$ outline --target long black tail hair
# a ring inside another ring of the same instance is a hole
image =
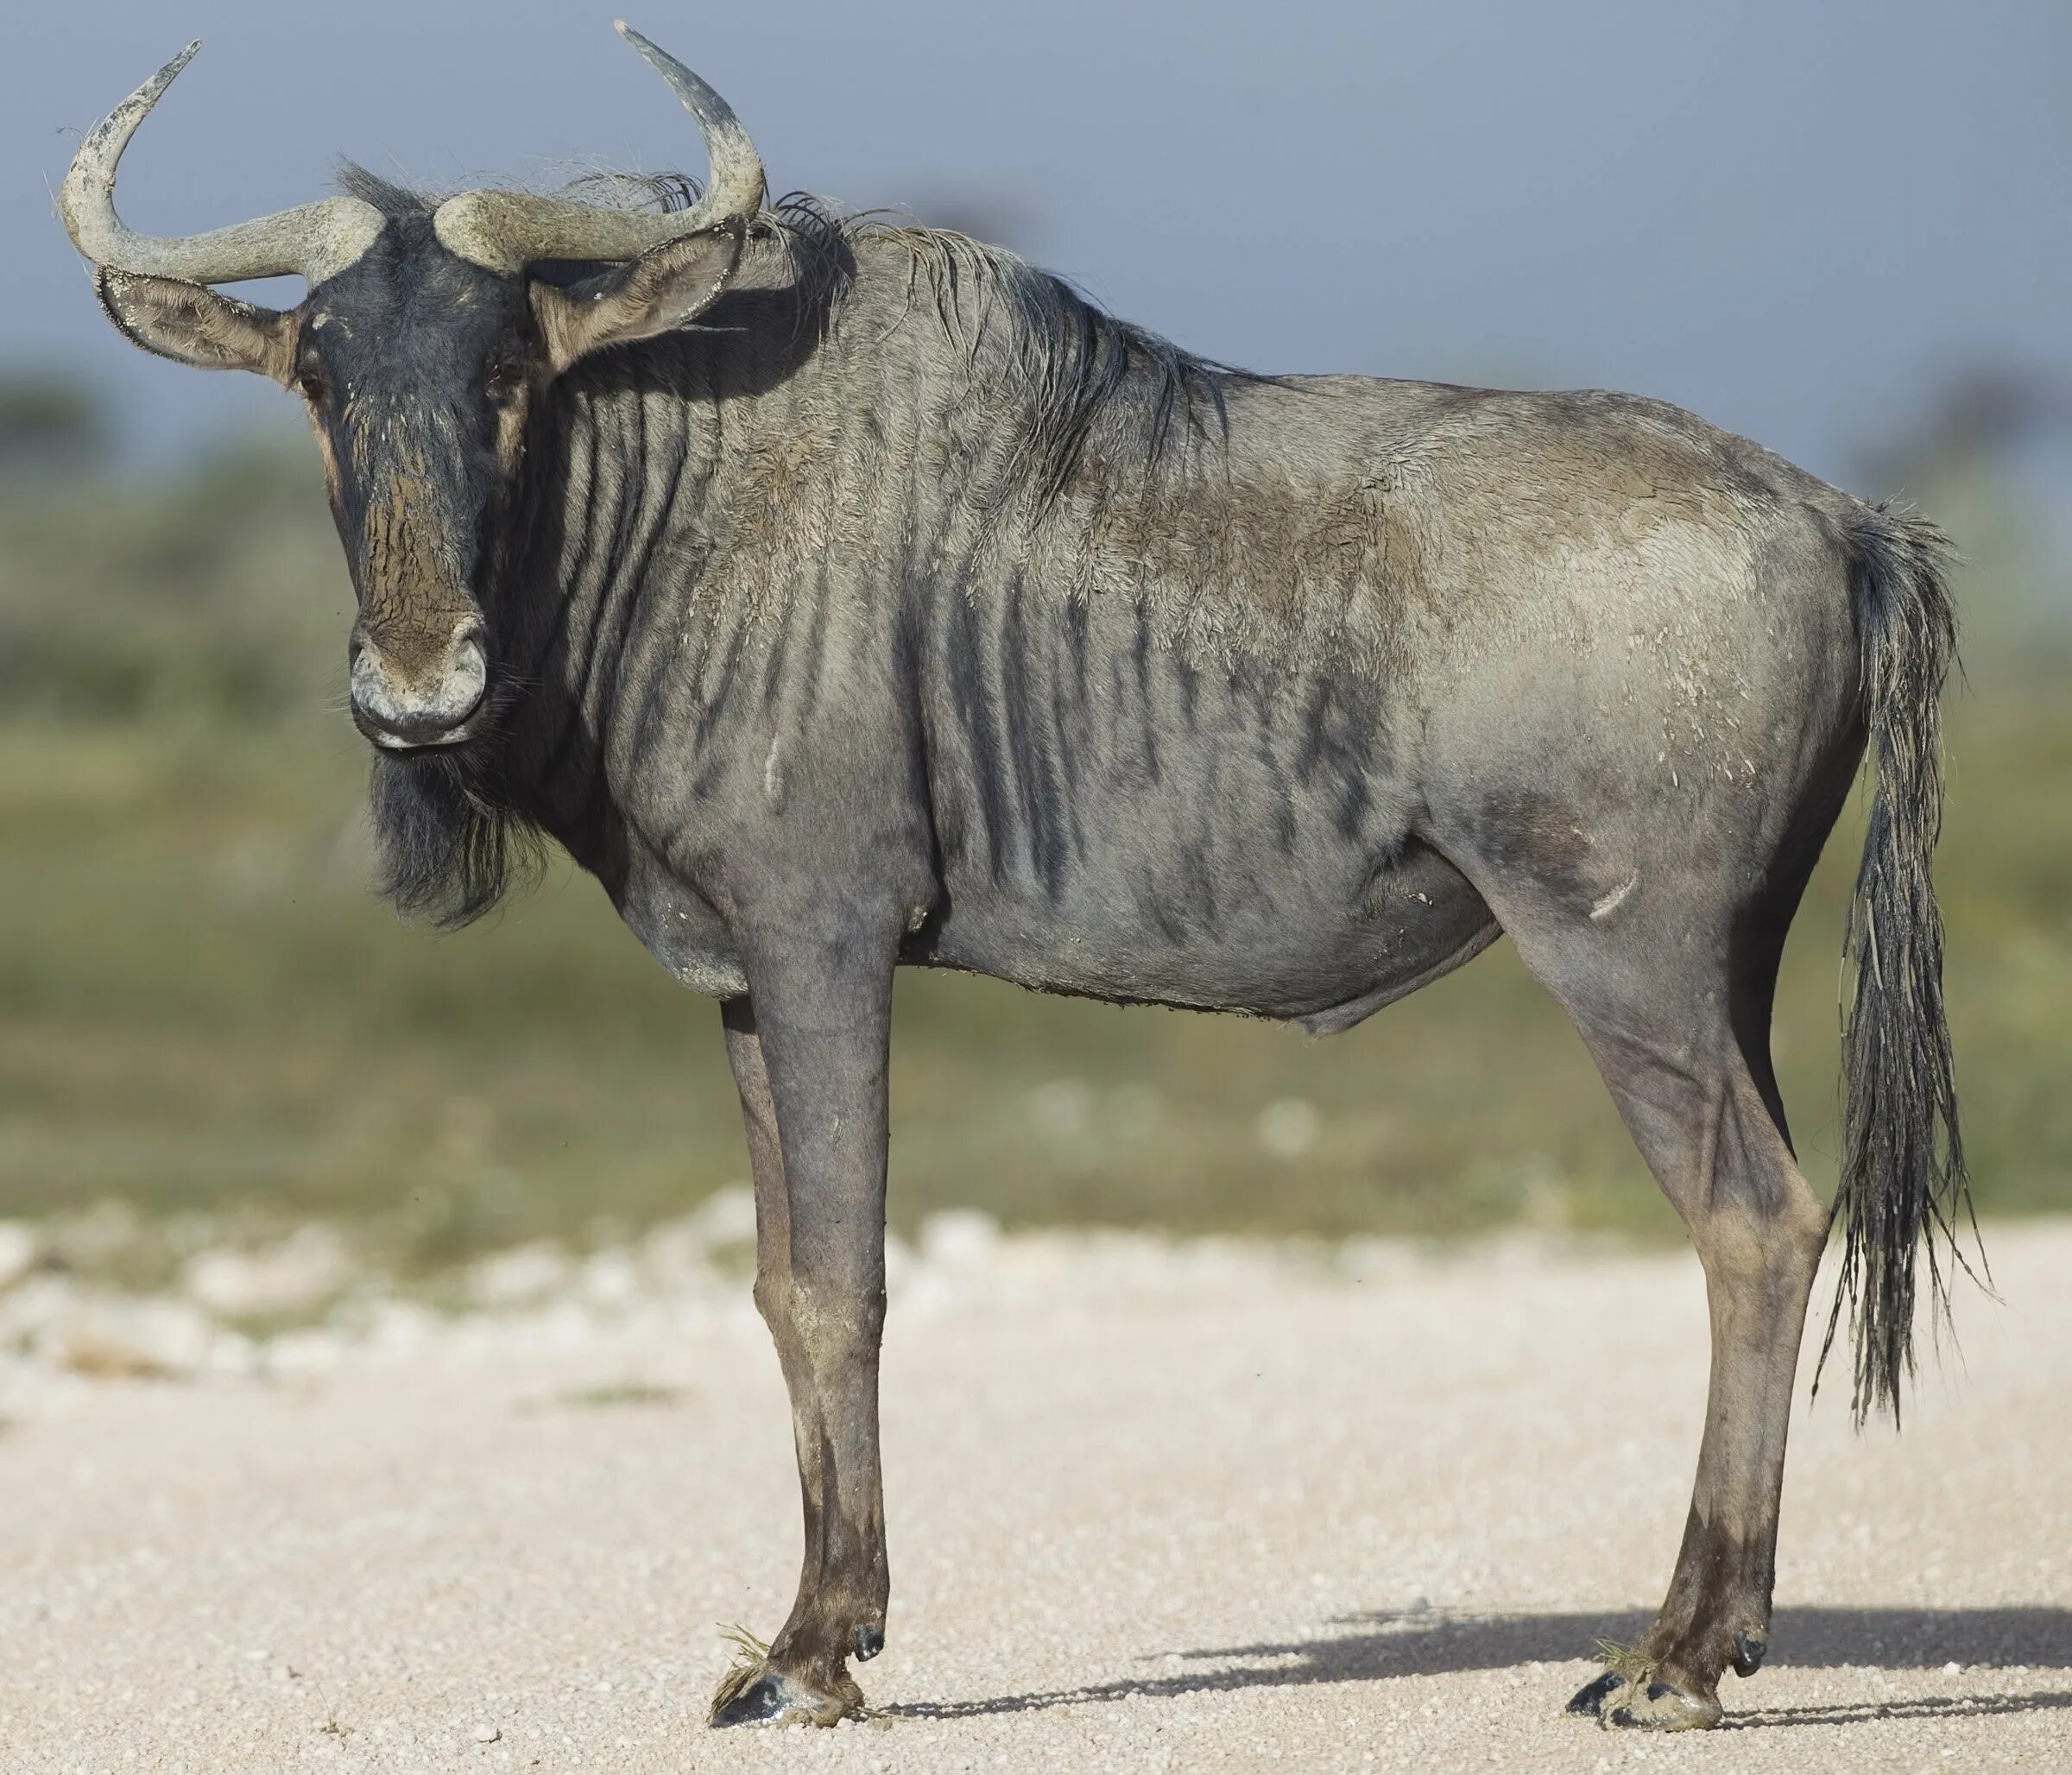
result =
[[[1853,1410],[1859,1424],[1876,1407],[1899,1417],[1902,1380],[1912,1371],[1917,1252],[1925,1247],[1932,1311],[1947,1312],[1948,1265],[1967,1267],[1955,1244],[1957,1224],[1972,1212],[1942,993],[1943,929],[1930,869],[1942,818],[1939,698],[1955,655],[1956,625],[1947,580],[1951,552],[1940,530],[1917,517],[1882,507],[1860,508],[1850,528],[1851,589],[1860,650],[1860,698],[1876,781],[1845,942],[1854,984],[1843,1027],[1844,1131],[1840,1183],[1833,1210],[1845,1237],[1841,1279],[1821,1352],[1823,1365],[1846,1304],[1850,1310],[1854,1345]]]

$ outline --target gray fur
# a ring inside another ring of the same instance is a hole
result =
[[[1618,1724],[1712,1724],[1724,1670],[1753,1671],[1766,1646],[1785,1426],[1807,1297],[1829,1223],[1795,1163],[1767,1049],[1771,999],[1785,931],[1869,738],[1884,774],[1861,888],[1864,980],[1850,1025],[1849,1287],[1863,1303],[1859,1390],[1886,1398],[1905,1363],[1916,1242],[1963,1202],[1929,859],[1939,802],[1933,715],[1952,634],[1930,535],[1670,406],[1606,392],[1522,394],[1350,377],[1257,377],[1206,363],[1097,311],[1062,282],[975,241],[786,203],[725,238],[679,240],[621,268],[577,264],[500,275],[447,250],[426,199],[352,173],[348,191],[384,218],[380,240],[292,318],[209,309],[147,278],[103,294],[132,338],[195,361],[262,363],[310,401],[360,599],[360,654],[388,886],[401,905],[464,919],[492,905],[534,831],[565,844],[676,978],[723,1001],[759,1198],[758,1284],[793,1403],[807,1549],[799,1598],[762,1670],[729,1681],[715,1716],[837,1718],[861,1704],[846,1663],[881,1646],[888,1595],[876,1419],[891,978],[897,963],[965,969],[1049,991],[1237,1012],[1336,1031],[1466,962],[1502,932],[1570,1014],[1703,1261],[1713,1308],[1714,1370],[1690,1526],[1662,1614],[1638,1646],[1577,1702]],[[443,728],[446,676],[480,640],[489,682],[464,722]],[[1648,1340],[1639,1332],[1607,1383],[1646,1404]],[[438,730],[435,747],[370,714],[395,706]]]

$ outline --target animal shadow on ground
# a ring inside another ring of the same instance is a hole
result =
[[[893,1715],[941,1720],[1032,1711],[1147,1696],[1376,1680],[1576,1662],[1599,1639],[1631,1644],[1649,1625],[1648,1612],[1485,1614],[1426,1608],[1345,1617],[1336,1624],[1350,1631],[1324,1638],[1185,1652],[1178,1655],[1195,1670],[965,1702],[906,1703],[884,1709]],[[2072,1668],[2072,1609],[2031,1606],[1946,1610],[1814,1607],[1778,1610],[1771,1635],[1778,1665],[1936,1671],[1951,1661],[1967,1668]],[[1725,1724],[1737,1729],[1906,1718],[1977,1715],[2072,1708],[2072,1690],[2033,1693],[1903,1697],[1854,1704],[1747,1709],[1730,1715]]]

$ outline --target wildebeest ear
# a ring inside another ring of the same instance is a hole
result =
[[[133,274],[102,268],[97,272],[96,287],[102,306],[116,326],[134,343],[159,355],[199,368],[251,370],[287,384],[291,376],[296,327],[294,315],[229,298],[201,284]]]
[[[567,290],[537,280],[531,286],[531,302],[546,342],[551,369],[558,375],[592,351],[662,334],[686,324],[723,293],[739,263],[744,241],[740,229],[730,225],[673,240],[600,276]]]

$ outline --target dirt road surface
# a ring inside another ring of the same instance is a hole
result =
[[[0,1770],[23,1771],[885,1770],[2072,1769],[2072,1226],[2001,1228],[1988,1241],[2003,1305],[1968,1290],[1958,1304],[1962,1355],[1929,1364],[1903,1433],[1854,1433],[1832,1393],[1800,1414],[1789,1477],[1770,1665],[1722,1689],[1732,1729],[1676,1740],[1615,1734],[1561,1713],[1598,1636],[1631,1640],[1663,1590],[1685,1511],[1705,1382],[1702,1292],[1689,1255],[1588,1255],[1516,1241],[1434,1258],[1379,1245],[1328,1259],[1052,1238],[951,1254],[895,1296],[884,1382],[894,1603],[887,1652],[858,1672],[889,1722],[821,1732],[708,1733],[702,1709],[723,1662],[717,1622],[772,1632],[788,1602],[799,1544],[787,1419],[774,1358],[741,1289],[607,1316],[477,1318],[385,1339],[326,1368],[166,1383],[16,1373],[0,1399]]]

